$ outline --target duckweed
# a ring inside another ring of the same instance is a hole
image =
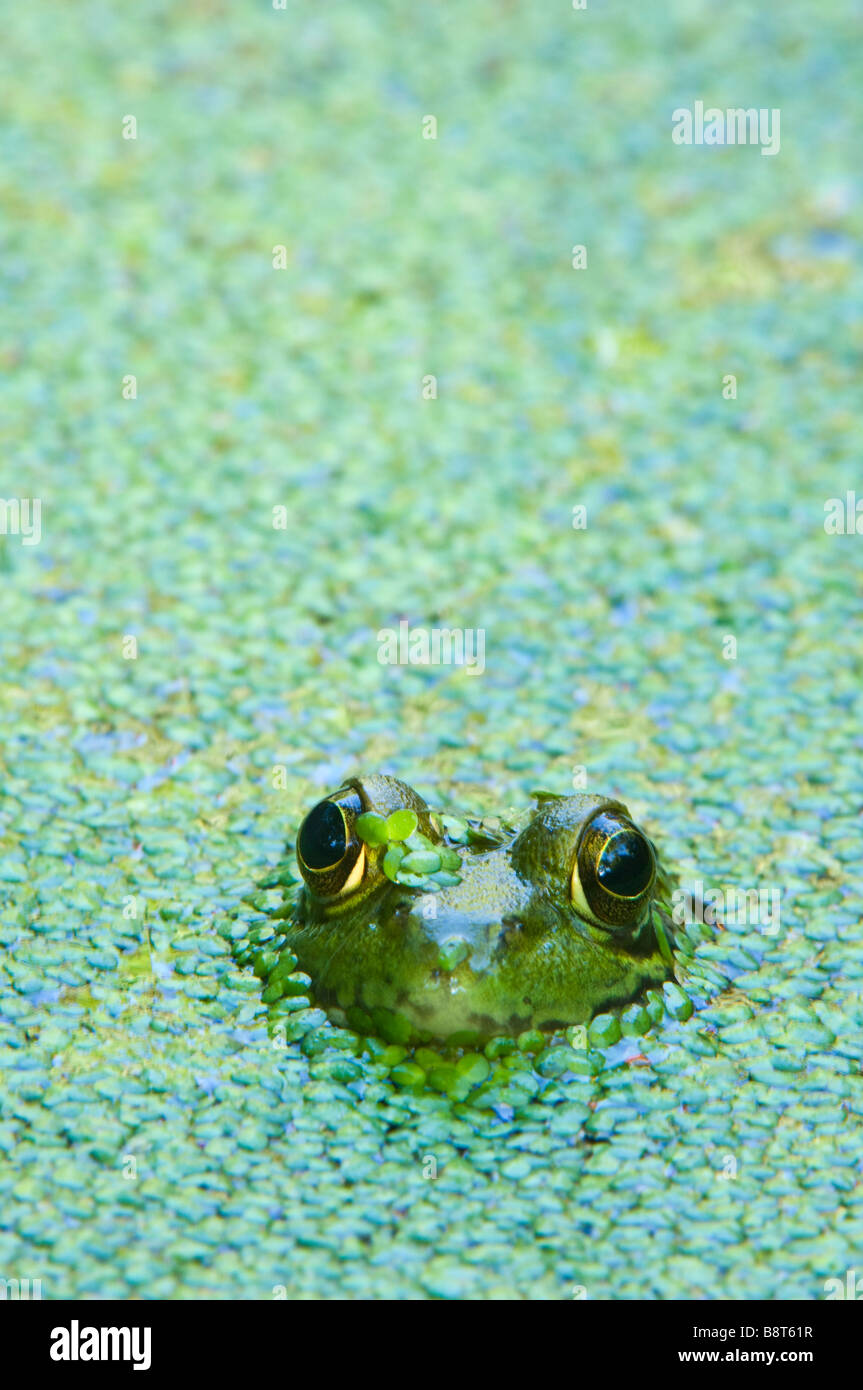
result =
[[[854,198],[863,80],[851,6],[728,8],[643,7],[612,23],[559,6],[466,5],[444,26],[432,6],[413,10],[409,34],[390,0],[317,12],[248,7],[113,6],[88,0],[52,13],[21,5],[5,37],[4,93],[14,132],[6,160],[4,415],[8,468],[2,496],[41,500],[41,540],[0,534],[4,646],[0,981],[0,1276],[41,1278],[44,1298],[344,1298],[566,1298],[814,1299],[861,1262],[861,1001],[861,536],[825,533],[824,502],[859,488],[860,200]],[[371,767],[406,777],[433,805],[476,808],[482,822],[444,814],[439,874],[459,872],[442,850],[489,843],[532,787],[604,789],[630,803],[682,876],[781,892],[778,931],[728,919],[716,953],[689,928],[692,975],[615,1017],[522,1052],[511,1038],[427,1056],[396,1018],[331,1024],[280,943],[278,911],[300,878],[284,844],[303,811],[344,778]],[[749,147],[676,147],[670,112],[687,91],[723,102],[748,90],[783,111],[783,147],[771,160]],[[381,664],[376,635],[405,617],[415,626],[483,630],[486,668]],[[827,124],[817,73],[836,74]],[[805,43],[806,65],[775,60]]]

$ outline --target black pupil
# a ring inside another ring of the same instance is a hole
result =
[[[307,867],[318,870],[331,868],[343,858],[347,847],[347,840],[345,824],[341,811],[332,801],[324,801],[314,808],[305,819],[299,833],[298,846],[302,858]]]
[[[606,889],[620,897],[636,897],[649,885],[653,872],[652,856],[647,841],[636,829],[627,829],[614,834],[606,844],[600,857],[596,872],[599,880]]]

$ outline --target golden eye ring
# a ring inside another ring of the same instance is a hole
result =
[[[365,869],[367,850],[353,829],[355,819],[363,810],[359,794],[350,787],[325,799],[312,808],[301,824],[296,841],[297,859],[304,881],[316,896],[329,898],[349,894],[361,883]]]
[[[576,909],[602,927],[612,930],[626,930],[638,924],[643,917],[650,899],[656,876],[656,861],[652,845],[645,835],[622,813],[609,809],[594,815],[585,825],[580,836],[571,874],[570,897]]]

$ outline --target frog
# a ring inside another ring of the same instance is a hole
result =
[[[538,793],[531,810],[507,819],[463,819],[434,812],[414,789],[394,776],[376,773],[349,779],[308,810],[295,836],[295,855],[302,883],[285,925],[285,944],[309,981],[314,1000],[335,1024],[371,1033],[398,1019],[403,1042],[443,1041],[455,1046],[536,1031],[549,1035],[626,1007],[675,976],[674,924],[669,905],[673,881],[661,863],[656,845],[617,798],[585,792],[569,795]]]

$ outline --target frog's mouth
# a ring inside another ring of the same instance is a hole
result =
[[[439,893],[433,917],[424,917],[425,894],[417,890],[386,884],[368,921],[346,922],[336,938],[330,934],[331,919],[306,922],[292,945],[312,979],[314,1000],[343,1026],[357,1027],[356,1017],[366,1015],[376,1032],[399,1018],[417,1034],[444,1040],[465,1030],[487,1038],[503,1033],[514,1035],[531,1028],[554,1031],[588,1021],[599,1012],[621,1008],[642,998],[647,990],[675,977],[676,934],[665,902],[653,900],[640,926],[626,936],[602,931],[554,902],[547,894],[507,879],[510,911],[490,915],[481,894],[470,900],[474,910],[466,910],[463,890],[473,877],[469,869],[456,900]]]
[[[554,1034],[569,1026],[586,1023],[599,1012],[620,1009],[643,998],[647,990],[675,978],[675,940],[672,924],[653,905],[641,925],[627,940],[625,949],[609,949],[609,940],[582,922],[576,937],[571,918],[550,901],[545,910],[555,921],[558,942],[566,942],[561,954],[572,953],[563,971],[564,980],[571,975],[572,985],[560,984],[561,960],[550,959],[547,977],[543,976],[543,951],[536,953],[534,969],[528,964],[526,984],[518,960],[519,948],[530,946],[530,932],[523,929],[517,914],[489,922],[439,921],[429,938],[438,954],[437,962],[411,988],[400,991],[393,1005],[418,1029],[442,1039],[466,1030],[486,1039],[502,1033],[514,1036],[531,1028]]]

